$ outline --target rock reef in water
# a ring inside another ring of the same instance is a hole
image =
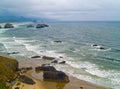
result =
[[[42,59],[49,60],[54,60],[56,58],[48,56],[43,56]]]
[[[1,28],[2,28],[1,24],[0,27]]]
[[[4,27],[5,28],[14,28],[13,24],[9,23],[6,23]]]
[[[36,28],[39,28],[50,27],[46,24],[38,24],[37,23]]]

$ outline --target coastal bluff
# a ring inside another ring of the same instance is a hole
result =
[[[9,83],[15,79],[17,75],[16,72],[18,69],[18,62],[14,59],[1,56],[0,57],[0,89],[10,89],[8,87],[10,86],[6,86],[6,83]]]

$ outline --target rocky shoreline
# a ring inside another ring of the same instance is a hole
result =
[[[1,77],[0,78],[3,78],[4,81],[0,82],[0,87],[5,87],[2,89],[109,89],[111,88],[107,88],[99,86],[86,82],[82,80],[77,79],[68,74],[67,74],[62,71],[57,70],[54,66],[48,65],[47,63],[45,64],[41,63],[39,66],[34,64],[35,62],[30,61],[32,62],[25,61],[19,62],[14,59],[9,58],[0,56],[0,63],[2,62],[3,64],[3,61],[8,68],[8,70],[12,70],[13,71],[11,79],[9,79],[9,76],[6,80],[2,77]],[[0,76],[4,76],[3,75],[1,69],[0,72]],[[0,68],[2,68],[3,65],[0,64]],[[52,59],[49,57],[46,56],[46,57],[48,61],[48,58]],[[6,71],[6,73],[7,75],[9,71]],[[35,58],[39,56],[37,56],[32,57]],[[38,62],[36,59],[36,63]],[[53,58],[51,61],[54,60]],[[10,63],[5,63],[8,62]],[[4,58],[4,62],[3,60]],[[36,66],[33,66],[34,65]]]

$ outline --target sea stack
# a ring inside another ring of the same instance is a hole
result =
[[[48,25],[46,24],[38,24],[37,23],[36,28],[41,28],[48,27]]]
[[[0,27],[1,28],[2,28],[1,24]]]
[[[13,24],[9,23],[6,23],[4,27],[5,28],[14,28]]]

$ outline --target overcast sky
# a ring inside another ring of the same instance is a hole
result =
[[[45,18],[56,19],[60,20],[75,21],[92,20],[120,20],[120,0],[1,0],[0,3],[0,10],[6,10],[12,13],[14,13],[18,14],[22,16],[34,17]]]

